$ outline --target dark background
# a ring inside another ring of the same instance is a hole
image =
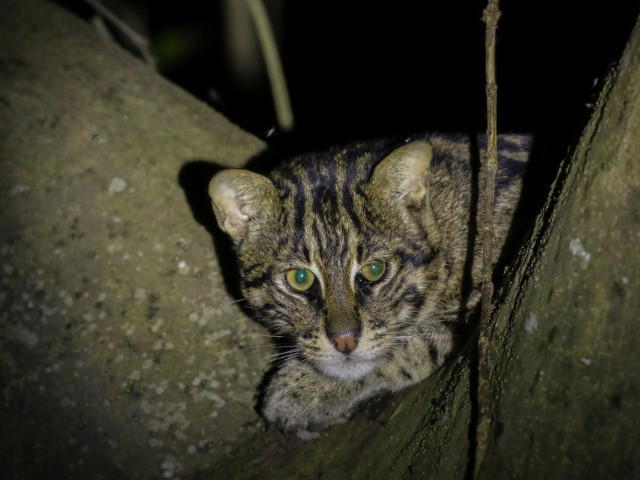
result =
[[[224,1],[203,1],[160,2],[149,0],[112,0],[108,6],[151,40],[151,48],[161,73],[227,115],[233,122],[274,144],[302,151],[354,140],[407,135],[424,131],[480,133],[485,130],[484,61],[484,24],[481,19],[485,1],[407,1],[283,0],[269,1],[295,116],[295,129],[287,134],[272,129],[276,124],[267,78],[263,73],[249,80],[238,77],[232,69],[224,33],[232,29]],[[640,10],[640,2],[616,0],[596,3],[574,0],[551,2],[521,0],[500,2],[501,14],[497,39],[498,125],[501,132],[532,132],[536,138],[536,151],[533,160],[541,186],[550,184],[560,160],[582,132],[609,68],[617,63]],[[62,3],[90,21],[94,11],[81,0],[66,0]]]

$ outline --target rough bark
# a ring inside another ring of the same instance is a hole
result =
[[[200,160],[235,166],[260,152],[263,145],[152,72],[55,5],[33,0],[0,1],[0,190],[3,200],[0,215],[0,304],[1,462],[9,478],[350,478],[462,478],[469,470],[472,361],[464,354],[422,384],[402,395],[371,405],[349,423],[308,442],[266,431],[253,409],[255,395],[270,352],[263,330],[246,317],[227,294],[209,232],[196,219],[178,179],[196,206],[209,169]],[[640,467],[635,450],[640,443],[640,390],[637,316],[640,287],[640,29],[636,28],[617,70],[611,76],[575,156],[567,163],[497,306],[492,341],[494,422],[483,478],[639,478]]]

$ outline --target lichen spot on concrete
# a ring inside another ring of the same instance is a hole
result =
[[[538,317],[534,313],[530,313],[528,317],[525,319],[524,324],[524,328],[526,332],[530,334],[537,329],[539,322]]]
[[[34,348],[38,342],[38,336],[23,326],[18,324],[19,325],[11,325],[7,326],[4,333],[8,336],[7,337],[30,348]]]
[[[146,292],[144,288],[138,287],[140,288],[136,288],[134,293],[134,297],[139,300],[144,300],[146,297]]]
[[[11,195],[15,196],[20,195],[25,195],[29,194],[31,190],[30,186],[21,184],[18,184],[13,187],[11,191]]]
[[[591,258],[591,254],[585,250],[579,238],[571,239],[569,247],[572,254],[582,259],[581,266],[584,271],[587,267]]]
[[[189,274],[190,270],[190,268],[186,262],[187,261],[181,260],[178,263],[178,268],[180,273],[183,274]]]
[[[109,185],[108,190],[110,194],[115,194],[120,193],[124,191],[127,185],[125,180],[119,177],[114,177],[111,181]]]

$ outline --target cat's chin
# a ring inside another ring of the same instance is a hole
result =
[[[353,381],[362,379],[374,370],[379,363],[373,360],[346,356],[342,356],[332,358],[317,365],[321,372],[330,377],[345,380],[349,380]]]

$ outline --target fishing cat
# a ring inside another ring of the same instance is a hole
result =
[[[242,292],[256,316],[275,334],[285,336],[292,347],[267,386],[263,403],[263,417],[283,431],[296,431],[301,435],[345,421],[362,401],[384,391],[397,391],[423,380],[445,361],[456,343],[456,326],[465,321],[479,300],[481,249],[477,232],[476,195],[483,190],[477,181],[478,143],[466,136],[433,135],[394,145],[390,142],[364,143],[299,157],[282,164],[266,176],[240,169],[224,170],[213,177],[209,189],[218,226],[231,236],[238,257]],[[496,180],[493,250],[497,261],[520,193],[521,180],[531,143],[529,136],[505,135],[499,138],[499,167]]]

